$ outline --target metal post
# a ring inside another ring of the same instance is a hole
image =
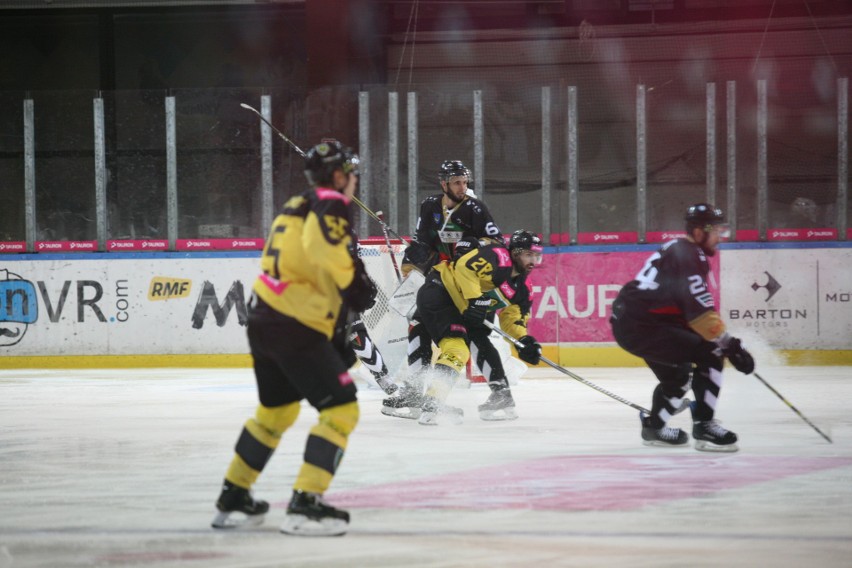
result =
[[[760,240],[766,240],[768,225],[768,188],[767,165],[767,86],[765,80],[758,80],[757,85],[758,96],[757,121],[758,152],[757,161],[757,221]]]
[[[409,205],[408,211],[409,222],[408,226],[410,235],[415,235],[418,215],[418,194],[417,190],[418,158],[418,132],[417,99],[416,92],[409,92],[407,95],[407,130],[408,152],[408,183]]]
[[[848,78],[839,78],[837,82],[838,100],[838,180],[837,217],[838,240],[845,240],[848,226],[847,210],[848,204],[848,162],[849,158],[848,137]]]
[[[727,90],[726,143],[727,177],[727,217],[730,227],[732,241],[736,241],[737,221],[737,190],[736,177],[737,173],[736,162],[736,81],[728,81],[726,85]]]
[[[398,177],[399,165],[399,102],[398,93],[392,92],[388,94],[388,207],[389,211],[385,218],[389,225],[397,226],[399,181]]]
[[[636,186],[638,241],[643,244],[646,239],[647,209],[647,175],[646,128],[646,90],[644,85],[637,85],[636,112],[637,176]]]
[[[166,130],[167,193],[167,234],[169,242],[169,250],[175,250],[178,233],[178,207],[177,184],[176,141],[176,123],[175,96],[166,96],[165,100]]]
[[[271,226],[274,216],[273,179],[273,146],[272,131],[266,122],[261,121],[261,225],[259,229],[261,234]],[[271,123],[271,95],[261,95],[261,113],[264,118]]]
[[[550,237],[551,229],[552,187],[551,164],[551,143],[552,139],[551,116],[551,88],[546,86],[541,89],[542,121],[542,228],[542,232],[546,241]]]
[[[715,103],[716,95],[716,87],[715,83],[707,83],[706,88],[706,192],[707,202],[717,206],[716,199],[716,107]]]
[[[23,102],[24,138],[25,212],[25,225],[26,249],[30,252],[35,252],[36,228],[36,191],[34,137],[34,101],[26,98]]]
[[[106,186],[107,182],[105,154],[104,107],[103,98],[98,97],[93,100],[94,140],[94,163],[95,185],[96,219],[96,231],[99,251],[106,251],[107,229],[108,225],[107,210]]]
[[[578,202],[579,194],[578,171],[578,125],[577,102],[577,87],[571,85],[568,89],[568,118],[567,122],[568,170],[568,229],[572,245],[577,243],[579,229],[578,220]]]
[[[480,199],[484,200],[485,188],[484,147],[485,143],[483,113],[482,90],[476,90],[473,92],[474,106],[474,169],[475,191]]]
[[[361,159],[360,168],[360,179],[358,187],[358,192],[359,198],[366,206],[375,205],[370,203],[370,198],[371,186],[370,179],[371,169],[370,165],[371,161],[370,142],[370,115],[369,111],[370,97],[368,92],[361,91],[358,98],[359,106],[359,148],[358,152]],[[368,216],[362,213],[359,215],[359,229],[358,234],[362,236],[369,236]]]

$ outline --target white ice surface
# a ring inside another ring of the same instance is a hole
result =
[[[242,425],[254,412],[257,398],[250,370],[0,371],[0,568],[73,566],[210,567],[360,567],[749,566],[794,567],[852,566],[852,369],[845,367],[779,367],[760,370],[764,378],[835,441],[830,445],[755,378],[728,371],[717,417],[740,436],[740,453],[707,455],[690,448],[647,448],[640,443],[638,412],[552,370],[533,369],[514,390],[520,418],[512,422],[482,422],[474,410],[488,395],[484,385],[453,392],[450,400],[466,410],[463,426],[429,427],[379,414],[381,392],[361,390],[361,419],[327,499],[352,511],[351,529],[345,537],[309,539],[282,535],[278,531],[315,411],[306,405],[295,427],[286,434],[254,490],[273,505],[262,528],[224,533],[209,528],[220,484]],[[586,379],[647,408],[655,381],[647,369],[572,369]],[[673,419],[673,425],[688,427],[688,412]]]

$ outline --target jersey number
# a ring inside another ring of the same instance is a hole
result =
[[[656,252],[650,256],[643,267],[635,277],[635,280],[639,282],[637,288],[641,290],[656,290],[661,285],[656,280],[658,273],[658,269],[652,264],[661,257],[660,252]]]
[[[479,278],[483,278],[492,273],[494,268],[492,266],[486,259],[481,258],[473,260],[470,264],[471,270],[475,272]]]
[[[497,228],[493,222],[488,222],[485,226],[485,231],[487,235],[492,236],[500,235],[501,234],[499,228]]]

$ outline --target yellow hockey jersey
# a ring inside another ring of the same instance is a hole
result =
[[[347,288],[353,280],[355,269],[353,256],[354,246],[349,213],[349,199],[333,189],[316,188],[289,199],[273,223],[263,251],[261,262],[262,273],[253,284],[253,292],[274,310],[324,334],[331,340],[342,305],[340,290]]]

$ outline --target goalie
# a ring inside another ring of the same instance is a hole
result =
[[[461,422],[462,411],[444,403],[470,357],[469,343],[474,342],[479,349],[478,364],[485,375],[491,392],[487,400],[477,408],[482,420],[516,420],[515,404],[503,367],[500,355],[489,339],[490,329],[484,325],[485,318],[493,318],[498,310],[500,326],[504,331],[525,345],[518,353],[521,359],[531,365],[539,364],[542,346],[526,331],[532,305],[531,287],[527,280],[528,275],[542,260],[541,238],[527,231],[520,230],[513,233],[509,245],[491,244],[472,250],[451,263],[442,263],[433,268],[417,297],[418,310],[429,333],[437,342],[440,352],[435,365],[433,379],[420,406],[419,423],[423,425],[436,425],[443,416],[456,423]]]

